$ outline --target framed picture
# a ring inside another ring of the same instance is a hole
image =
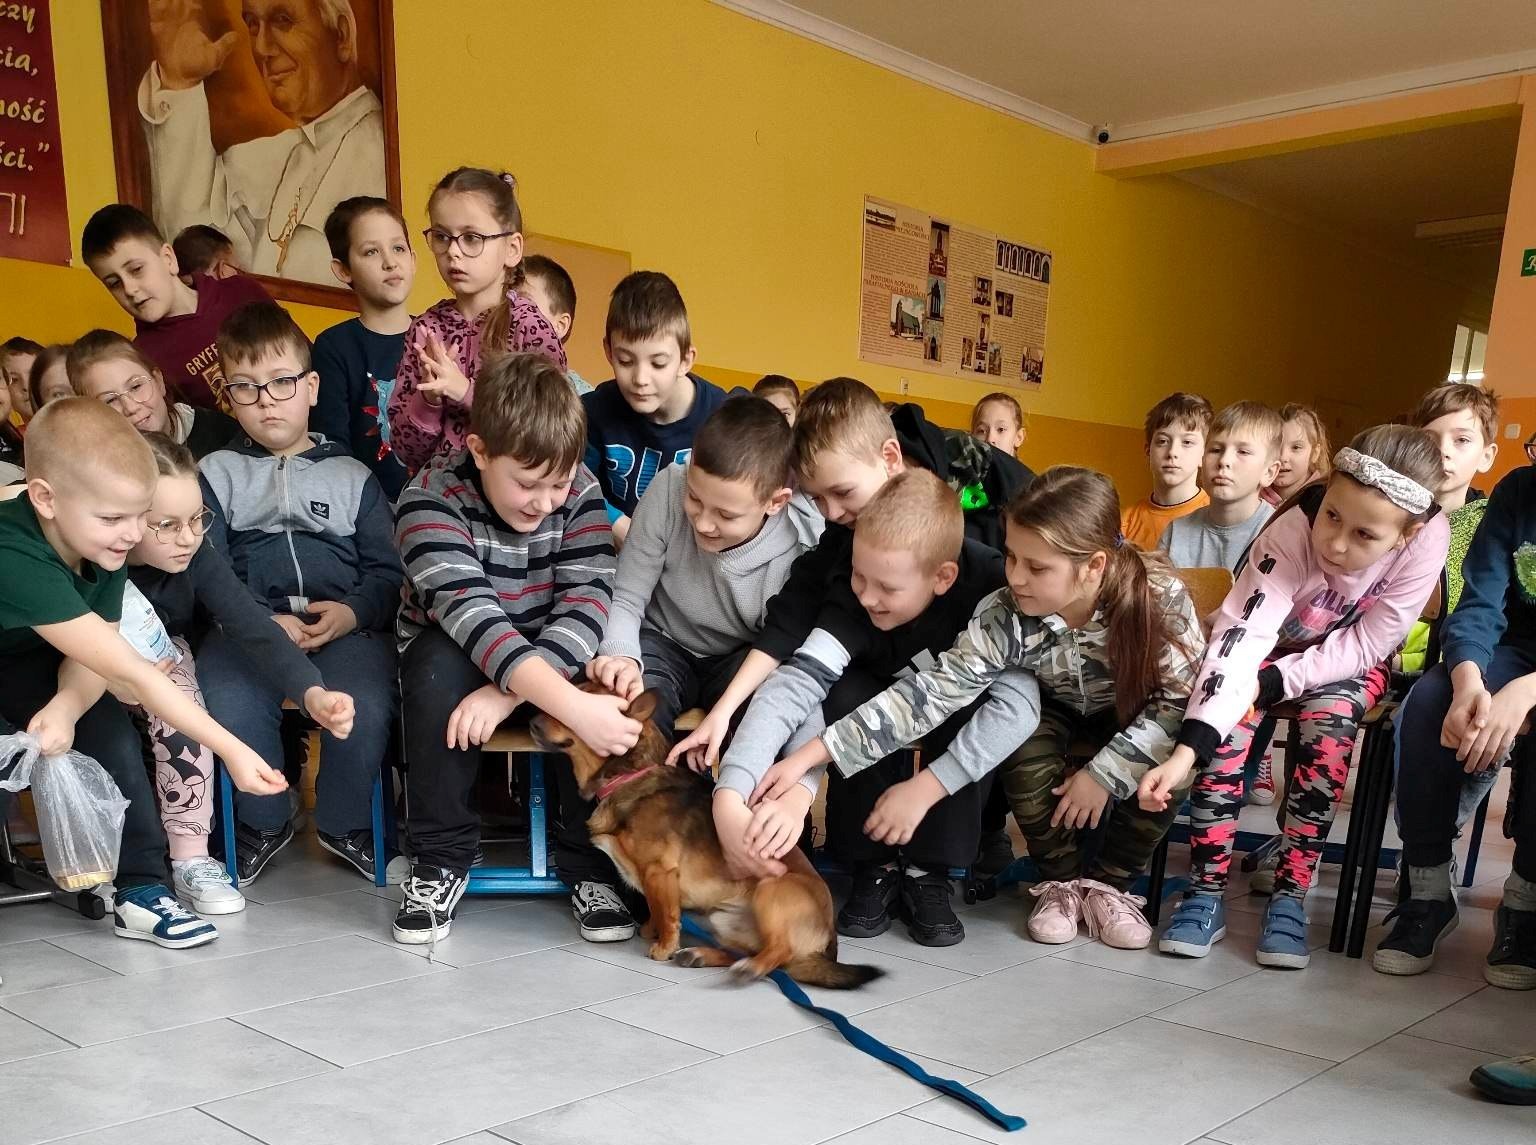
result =
[[[102,9],[118,194],[151,214],[170,240],[189,225],[210,225],[230,237],[236,266],[257,275],[278,299],[353,309],[353,296],[333,278],[322,225],[337,202],[355,195],[377,195],[400,204],[392,0],[103,0]]]

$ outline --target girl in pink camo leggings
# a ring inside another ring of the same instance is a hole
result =
[[[1275,887],[1256,954],[1260,965],[1300,969],[1310,958],[1302,906],[1346,781],[1359,722],[1386,690],[1389,676],[1383,662],[1399,646],[1431,595],[1446,559],[1450,531],[1432,496],[1444,477],[1439,448],[1426,432],[1406,427],[1382,426],[1364,432],[1335,457],[1335,471],[1326,485],[1311,485],[1280,511],[1253,542],[1233,588],[1218,612],[1175,750],[1166,763],[1146,774],[1137,795],[1146,809],[1159,809],[1197,762],[1202,766],[1191,796],[1191,892],[1177,910],[1158,947],[1165,953],[1201,958],[1225,933],[1223,903],[1242,798],[1244,763],[1264,709],[1282,703],[1295,705],[1301,750],[1287,796],[1284,835]]]

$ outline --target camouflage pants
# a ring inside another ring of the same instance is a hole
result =
[[[1357,680],[1340,681],[1295,699],[1300,754],[1286,790],[1282,845],[1273,894],[1302,898],[1310,887],[1347,778],[1359,722],[1386,690],[1389,676],[1380,665]],[[1243,794],[1243,765],[1264,713],[1254,713],[1231,733],[1195,783],[1191,806],[1191,869],[1194,891],[1220,895],[1226,887]]]
[[[1152,856],[1172,824],[1183,801],[1182,793],[1175,796],[1166,812],[1150,813],[1142,810],[1133,798],[1110,802],[1097,830],[1084,832],[1061,826],[1051,827],[1051,819],[1061,798],[1051,792],[1076,770],[1067,756],[1100,750],[1121,727],[1113,711],[1088,717],[1046,702],[1034,735],[998,769],[1003,789],[1042,881],[1088,878],[1125,890],[1146,870]]]

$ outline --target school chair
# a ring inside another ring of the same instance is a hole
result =
[[[538,894],[565,894],[569,889],[551,869],[549,859],[549,842],[548,789],[546,785],[546,761],[552,762],[559,756],[541,748],[526,727],[503,726],[482,746],[485,752],[507,755],[509,776],[520,758],[526,760],[528,775],[528,820],[529,864],[524,867],[472,866],[464,894],[469,895]],[[707,714],[701,709],[691,709],[680,714],[675,722],[676,731],[693,731]],[[410,776],[407,763],[407,784]]]
[[[388,836],[394,834],[393,787],[390,759],[393,752],[387,749],[380,763],[379,772],[374,776],[370,798],[371,823],[375,869],[374,884],[379,887],[387,886]],[[224,839],[225,865],[233,886],[239,888],[237,856],[235,841],[234,787],[221,759],[218,766],[219,819]],[[285,713],[299,710],[291,701],[285,700],[282,705]]]

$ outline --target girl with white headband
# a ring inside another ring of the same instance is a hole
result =
[[[1198,762],[1201,769],[1191,796],[1191,889],[1159,942],[1164,953],[1202,958],[1225,933],[1223,903],[1242,798],[1243,765],[1265,709],[1284,702],[1297,706],[1301,750],[1287,796],[1284,836],[1274,888],[1256,955],[1260,965],[1300,969],[1310,961],[1303,904],[1344,787],[1359,723],[1385,690],[1390,677],[1385,663],[1421,613],[1445,565],[1450,530],[1430,491],[1443,479],[1440,451],[1427,432],[1403,426],[1380,426],[1361,433],[1336,456],[1329,482],[1307,487],[1275,516],[1252,544],[1232,590],[1217,614],[1174,753],[1142,779],[1137,796],[1147,811],[1163,808]]]

